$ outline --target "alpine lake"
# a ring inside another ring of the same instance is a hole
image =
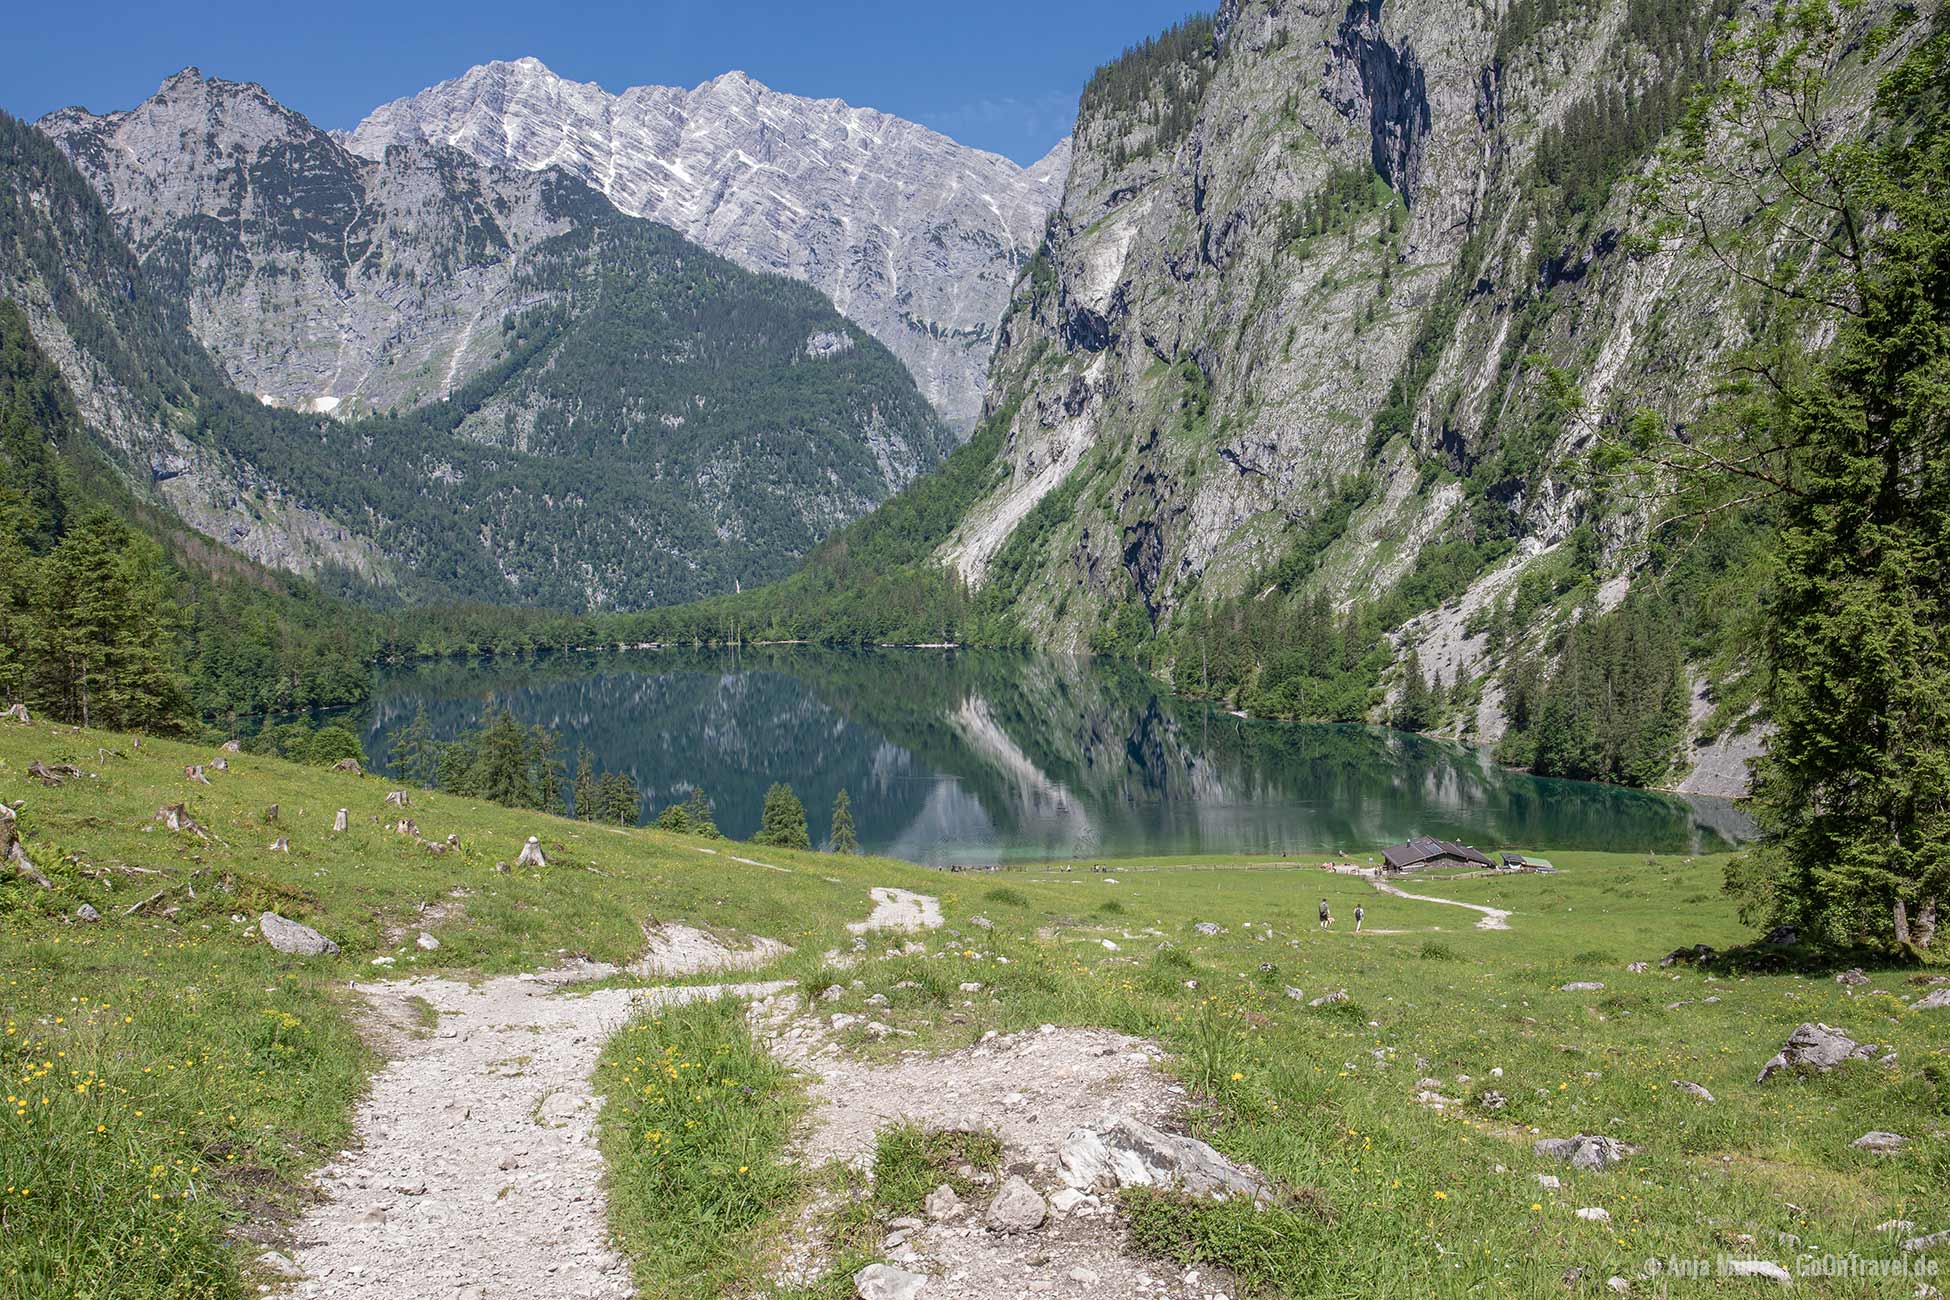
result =
[[[1168,693],[1160,683],[1117,663],[950,650],[835,651],[792,646],[735,650],[649,650],[432,664],[387,673],[364,717],[364,748],[382,772],[392,736],[425,707],[436,738],[450,739],[476,724],[491,704],[559,733],[569,767],[586,745],[599,772],[627,772],[644,793],[644,820],[702,786],[722,832],[740,840],[756,832],[767,787],[788,783],[805,804],[815,845],[824,837],[836,793],[848,791],[863,851],[939,866],[1201,855],[1367,854],[1418,834],[1460,840],[1482,848],[1700,854],[1726,851],[1752,835],[1752,824],[1731,801],[1536,777],[1498,767],[1486,751],[1381,728],[1256,721]]]

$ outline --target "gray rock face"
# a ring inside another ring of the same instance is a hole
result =
[[[1950,987],[1935,990],[1911,1006],[1911,1010],[1916,1011],[1950,1010]]]
[[[1042,1226],[1047,1216],[1047,1206],[1040,1194],[1025,1180],[1019,1176],[1010,1176],[991,1203],[987,1212],[987,1223],[992,1230],[1005,1233],[1032,1231]]]
[[[1680,1080],[1673,1080],[1672,1086],[1700,1101],[1712,1103],[1717,1100],[1710,1090],[1695,1082]]]
[[[311,956],[334,955],[340,951],[339,946],[312,928],[267,911],[260,915],[259,928],[266,941],[277,951],[288,955]]]
[[[542,291],[517,284],[536,245],[573,227],[573,218],[541,177],[485,171],[455,151],[424,147],[399,149],[371,162],[352,153],[255,85],[205,78],[194,67],[169,78],[153,97],[131,110],[98,116],[77,108],[60,110],[38,123],[88,177],[145,263],[170,266],[189,307],[192,328],[239,388],[279,405],[341,416],[439,399],[502,356],[501,318],[542,301]]]
[[[1880,1130],[1867,1132],[1849,1144],[1851,1148],[1875,1155],[1890,1155],[1898,1152],[1907,1144],[1907,1139],[1902,1135]]]
[[[929,1219],[937,1221],[953,1218],[959,1215],[963,1208],[963,1203],[952,1186],[943,1184],[930,1193],[924,1202],[924,1211]]]
[[[1062,1179],[1071,1187],[1086,1190],[1106,1181],[1117,1186],[1175,1186],[1191,1196],[1223,1199],[1240,1194],[1261,1202],[1271,1200],[1271,1188],[1260,1176],[1226,1158],[1209,1145],[1195,1139],[1168,1134],[1136,1120],[1124,1117],[1101,1129],[1077,1129],[1067,1138],[1058,1152]]]
[[[856,1294],[860,1300],[915,1300],[930,1279],[924,1274],[912,1273],[884,1264],[871,1264],[855,1274],[853,1280]]]
[[[1756,1082],[1765,1082],[1778,1073],[1805,1070],[1827,1072],[1849,1060],[1867,1060],[1874,1055],[1872,1049],[1855,1041],[1842,1031],[1819,1023],[1804,1023],[1793,1030],[1780,1053],[1767,1062],[1758,1075]]]
[[[966,431],[979,413],[995,331],[1018,271],[1041,241],[1045,218],[1059,200],[1070,154],[1067,140],[1032,168],[960,144],[914,123],[835,100],[810,100],[776,92],[735,71],[688,90],[646,85],[611,94],[593,83],[567,82],[534,58],[476,66],[454,79],[377,109],[346,138],[352,151],[377,161],[395,146],[445,145],[493,166],[527,169],[562,168],[604,192],[620,211],[660,221],[752,270],[787,274],[813,284],[906,363],[922,390],[953,425]]]
[[[1635,1154],[1638,1148],[1609,1136],[1586,1134],[1580,1134],[1568,1139],[1541,1139],[1534,1144],[1535,1155],[1563,1160],[1575,1169],[1601,1171]]]

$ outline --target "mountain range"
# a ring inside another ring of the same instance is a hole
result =
[[[688,598],[774,577],[810,546],[936,462],[955,440],[894,357],[804,284],[745,271],[657,223],[626,216],[571,175],[487,168],[445,147],[400,148],[368,163],[254,86],[180,73],[136,111],[98,117],[74,109],[51,116],[41,132],[11,123],[0,208],[16,238],[0,245],[0,293],[22,305],[43,350],[58,363],[95,433],[154,499],[250,558],[411,598],[454,597],[578,607],[628,607]]]
[[[834,100],[812,100],[775,91],[735,71],[688,90],[642,85],[612,95],[596,84],[567,81],[533,58],[480,65],[451,80],[376,109],[345,138],[351,151],[377,161],[399,145],[442,144],[492,166],[564,170],[603,192],[621,211],[657,220],[748,268],[804,279],[899,356],[949,423],[965,432],[979,411],[997,324],[1017,274],[1041,243],[1045,219],[1060,199],[1070,153],[1067,138],[1029,169],[993,153],[970,149],[913,122]]]

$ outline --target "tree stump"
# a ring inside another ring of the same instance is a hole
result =
[[[517,861],[516,866],[526,867],[545,868],[547,863],[537,837],[531,836],[527,841]]]
[[[241,746],[239,741],[234,738],[225,742],[221,748],[226,753],[237,753],[241,752]]]
[[[185,804],[177,803],[160,808],[154,818],[163,823],[169,831],[178,832],[186,831],[202,835],[202,828],[188,815]]]
[[[22,703],[17,703],[4,711],[0,711],[0,719],[12,719],[24,723],[30,723],[31,719],[27,707]]]
[[[279,821],[280,817],[280,805],[274,803],[267,807],[263,815],[263,819],[268,823],[275,823]]]
[[[347,773],[357,776],[363,775],[362,767],[356,759],[347,758],[338,761],[333,767],[334,772]]]
[[[384,801],[387,805],[404,808],[409,805],[409,798],[407,792],[403,790],[396,790],[391,792],[386,796]]]
[[[348,829],[349,819],[349,810],[342,808],[337,811],[333,826],[333,832],[344,832]]]
[[[186,779],[208,785],[211,784],[202,765],[190,765],[183,770]]]
[[[222,757],[218,757],[209,764],[209,767],[218,771],[229,771],[229,764],[227,758]]]
[[[279,837],[270,847],[269,851],[289,854],[290,849],[287,837]]]
[[[395,831],[401,835],[418,836],[418,829],[416,823],[411,819],[402,819],[396,824]]]

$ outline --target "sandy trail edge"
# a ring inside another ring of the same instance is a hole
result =
[[[1469,909],[1483,914],[1475,927],[1488,930],[1510,930],[1509,918],[1514,914],[1507,910],[1436,897],[1409,893],[1397,887],[1377,879],[1369,881],[1373,887],[1381,892],[1412,901],[1421,901]]]

